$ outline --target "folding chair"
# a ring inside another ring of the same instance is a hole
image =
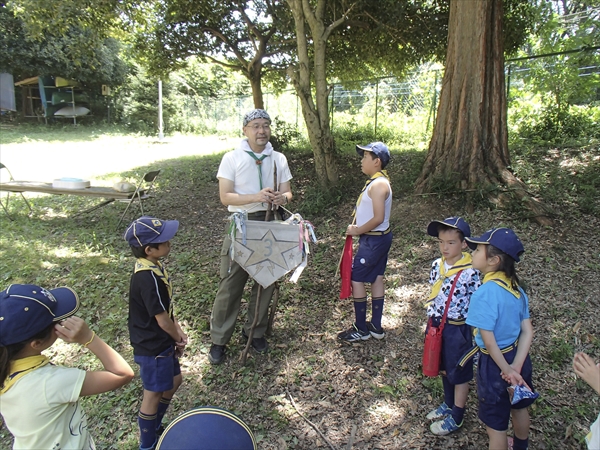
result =
[[[133,202],[138,201],[139,203],[142,215],[144,216],[143,201],[154,197],[153,191],[154,183],[161,170],[155,170],[144,174],[137,186],[135,191],[129,199],[117,199],[117,201],[123,202],[127,202],[127,206],[118,223],[117,228],[118,229],[126,214]]]
[[[5,204],[0,201],[0,203],[10,220],[13,220],[8,211],[9,200],[11,192],[7,191],[6,200],[6,204]],[[8,182],[14,181],[12,174],[8,168],[2,163],[0,163],[0,171],[4,170],[7,172],[8,176]],[[22,192],[20,193],[19,193],[28,207],[30,211],[30,213],[33,212],[30,204],[27,200]],[[1,176],[0,179],[1,181]]]

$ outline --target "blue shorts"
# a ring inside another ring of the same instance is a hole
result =
[[[351,280],[356,282],[373,283],[380,276],[384,275],[392,240],[392,233],[391,232],[381,235],[370,235],[364,234],[360,236],[358,250],[353,260]]]
[[[178,357],[175,356],[175,347],[170,347],[156,356],[146,356],[134,355],[134,360],[140,367],[140,375],[144,389],[153,392],[164,392],[173,389],[174,385],[174,377],[181,373]]]
[[[467,383],[473,379],[473,360],[471,359],[465,363],[463,367],[459,367],[458,364],[462,357],[473,347],[471,327],[467,324],[459,325],[453,325],[447,322],[442,333],[442,346],[440,370],[444,370],[448,381],[453,385],[457,385]],[[441,318],[438,317],[433,323],[437,326]]]
[[[477,374],[477,391],[479,403],[479,410],[478,415],[480,419],[484,424],[493,429],[499,431],[504,431],[508,429],[511,409],[521,409],[526,408],[532,404],[536,399],[524,399],[512,406],[507,389],[510,385],[502,379],[500,373],[500,369],[490,355],[481,353],[479,360]],[[534,389],[532,382],[532,366],[530,357],[528,354],[521,370],[521,376],[533,391]],[[512,350],[503,354],[506,360],[509,364],[513,362],[517,349]]]

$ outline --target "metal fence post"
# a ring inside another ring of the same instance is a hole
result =
[[[377,78],[376,81],[376,89],[375,106],[375,110],[374,131],[374,141],[377,141],[377,133],[378,113],[378,94],[379,82],[379,78]]]
[[[331,120],[331,124],[330,126],[332,131],[333,131],[334,125],[334,106],[335,88],[335,84],[333,84],[331,91],[331,116],[330,122]]]
[[[506,97],[508,103],[509,99],[510,90],[511,74],[512,64],[510,64],[508,65],[507,78]]]

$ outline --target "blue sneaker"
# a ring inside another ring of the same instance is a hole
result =
[[[457,425],[452,415],[448,415],[442,420],[438,421],[431,424],[430,429],[433,434],[439,436],[444,436],[449,434],[459,429],[463,425],[464,421]]]
[[[436,420],[443,419],[443,418],[451,413],[451,407],[450,409],[444,401],[438,408],[433,410],[427,414],[426,419],[429,420]]]

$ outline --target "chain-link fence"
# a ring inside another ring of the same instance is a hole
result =
[[[425,66],[401,79],[394,77],[384,77],[332,85],[330,89],[329,102],[330,117],[332,129],[355,125],[372,129],[373,137],[377,138],[381,129],[386,128],[401,132],[424,136],[430,132],[434,123],[444,69],[434,66]],[[509,119],[513,108],[525,101],[534,101],[544,106],[559,102],[566,104],[589,104],[600,99],[600,48],[586,48],[572,51],[507,60],[506,69],[507,92],[509,101]],[[205,128],[217,133],[225,133],[240,129],[243,115],[254,107],[252,96],[186,99],[186,115],[204,123]],[[295,125],[301,133],[306,134],[299,99],[293,90],[287,90],[278,94],[264,93],[264,104],[271,117],[290,125]]]

